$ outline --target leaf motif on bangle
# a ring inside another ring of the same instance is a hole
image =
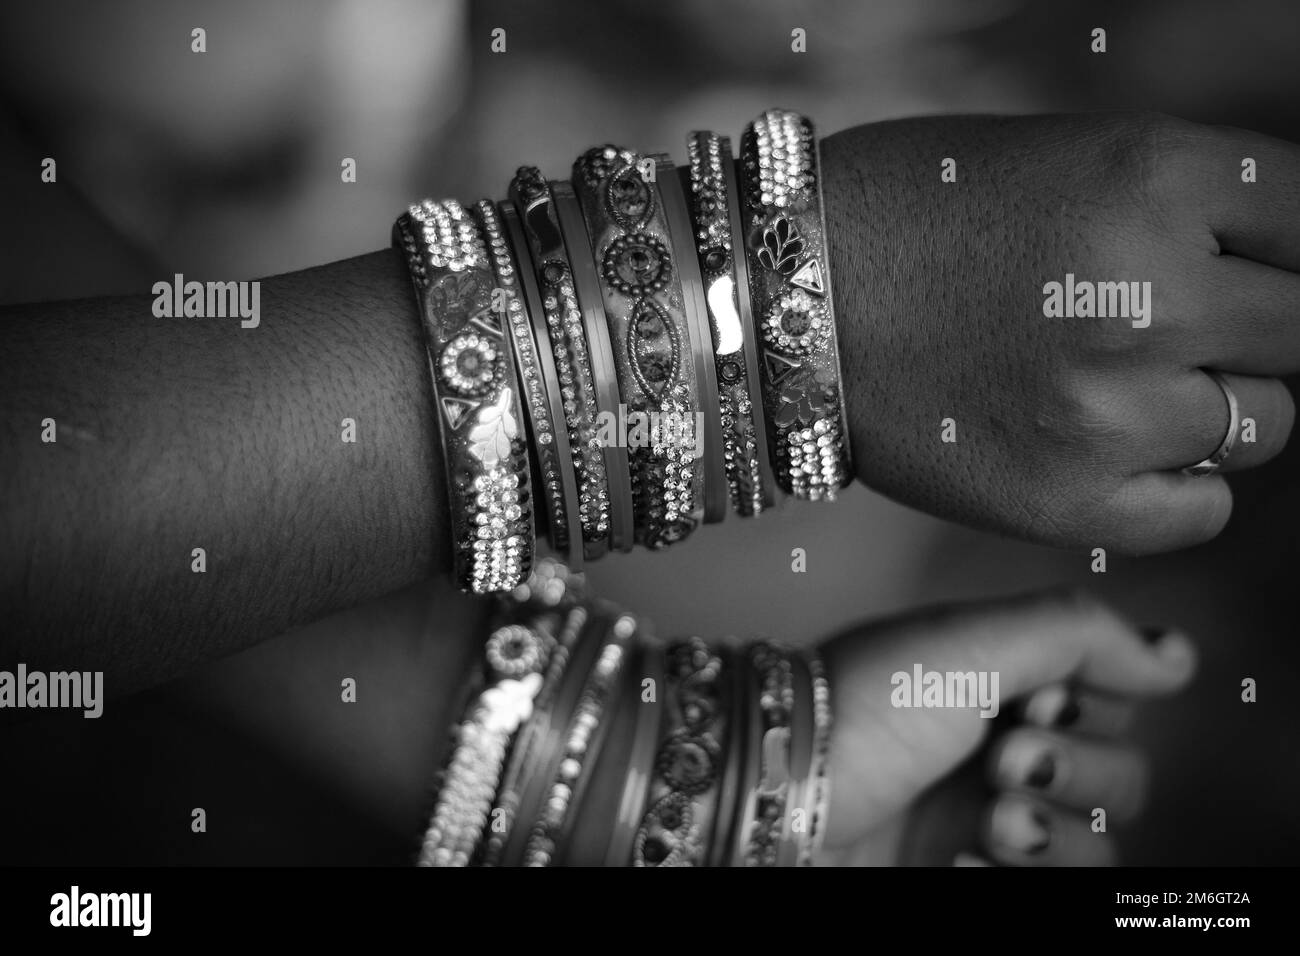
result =
[[[630,233],[641,230],[654,214],[654,193],[635,164],[628,164],[619,169],[605,183],[605,204],[610,215],[619,226]]]
[[[811,423],[817,415],[825,409],[825,402],[820,395],[811,395],[799,388],[787,388],[782,390],[781,396],[782,404],[773,420],[778,427],[789,428],[797,423],[805,426]]]
[[[477,421],[469,433],[470,451],[473,456],[489,468],[508,458],[511,450],[511,443],[518,433],[517,423],[510,410],[512,390],[505,387],[495,403],[486,404],[480,409]]]
[[[681,347],[677,331],[670,316],[652,299],[640,299],[633,305],[627,326],[627,343],[628,364],[635,382],[646,395],[656,400],[660,399],[677,377],[680,370]]]
[[[789,275],[796,267],[799,256],[803,253],[805,243],[792,221],[784,216],[780,216],[770,225],[764,229],[762,236],[762,245],[758,253],[759,260],[765,267],[782,275]]]

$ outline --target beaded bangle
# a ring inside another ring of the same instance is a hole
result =
[[[643,665],[641,672],[631,671],[626,690],[628,705],[635,709],[635,726],[624,787],[603,863],[607,866],[627,866],[646,807],[654,766],[663,706],[660,701],[665,684],[664,655],[658,647],[646,647],[641,658]],[[648,701],[641,698],[643,679],[650,679],[656,689],[655,699]]]
[[[669,649],[665,657],[669,661],[667,695],[670,704],[671,728],[662,741],[656,759],[656,775],[650,797],[651,804],[636,835],[632,860],[634,866],[694,866],[702,863],[718,816],[714,804],[725,751],[729,697],[723,671],[723,660],[697,637]]]
[[[417,864],[421,866],[467,866],[482,835],[505,761],[507,748],[518,727],[531,716],[534,701],[543,684],[542,674],[556,640],[541,630],[510,623],[493,632],[485,647],[486,686],[475,698],[458,730],[458,743],[444,773],[435,810],[425,834]]]
[[[485,866],[496,866],[508,859],[513,837],[522,850],[522,843],[514,825],[526,798],[529,785],[534,779],[550,727],[553,702],[564,675],[572,670],[568,665],[578,646],[589,618],[587,607],[580,605],[569,609],[555,649],[551,656],[542,687],[535,700],[531,718],[518,735],[493,809],[491,833],[485,844],[480,862]]]
[[[528,449],[519,425],[520,412],[511,343],[493,309],[497,286],[482,235],[474,222],[454,199],[438,203],[426,200],[403,213],[394,226],[393,243],[404,250],[422,316],[443,449],[453,529],[455,578],[462,589],[480,593],[508,590],[522,582],[531,566],[535,544],[530,492]]]
[[[642,178],[637,154],[610,146],[591,148],[574,163],[573,186],[580,201],[594,259],[600,263],[600,286],[624,404],[630,414],[651,417],[646,442],[628,435],[628,444],[637,444],[632,455],[634,511],[638,541],[651,548],[660,548],[686,537],[702,519],[703,470],[695,465],[701,436],[695,434],[694,419],[699,407],[695,364],[684,359],[693,346],[682,290],[673,261],[659,190]]]
[[[751,709],[751,733],[758,736],[758,747],[751,741],[751,756],[757,748],[757,774],[749,774],[754,783],[746,798],[739,827],[738,864],[745,866],[777,866],[778,850],[790,786],[791,715],[794,702],[792,665],[788,655],[769,644],[760,642],[751,648],[749,658],[758,689],[757,706]]]
[[[582,528],[578,515],[579,491],[561,387],[547,329],[549,313],[544,309],[534,273],[528,262],[528,248],[518,214],[512,205],[502,202],[498,207],[502,229],[518,263],[518,281],[524,309],[512,309],[509,317],[513,328],[520,378],[524,385],[532,437],[548,509],[548,529],[551,543],[574,571],[580,571],[583,559]],[[567,346],[556,348],[569,363]]]
[[[800,499],[833,500],[853,476],[845,415],[823,215],[817,146],[811,121],[793,112],[768,110],[746,128],[741,149],[746,219],[744,223],[755,321],[764,350],[762,366],[764,401],[776,479],[784,491]]]
[[[812,683],[809,668],[804,654],[791,654],[793,692],[793,707],[791,711],[790,734],[789,780],[781,826],[777,858],[779,866],[789,867],[797,864],[810,827],[811,808],[808,803],[815,731],[813,717]]]
[[[733,236],[742,236],[739,197],[729,138],[698,130],[688,138],[691,209],[697,253],[703,276],[717,377],[726,480],[732,507],[741,516],[757,515],[774,504],[774,489],[762,416],[761,391],[746,256],[735,254]]]
[[[811,793],[809,800],[811,816],[807,838],[799,856],[798,865],[803,866],[811,865],[824,840],[826,815],[828,810],[830,790],[829,769],[829,744],[832,721],[829,683],[823,662],[817,652],[812,652],[808,662],[812,680],[814,733],[812,766],[809,785]]]
[[[627,648],[637,629],[636,619],[623,613],[614,622],[585,683],[564,735],[558,764],[543,795],[543,802],[529,839],[522,863],[527,866],[548,866],[553,860],[571,821],[570,809],[580,798],[597,755],[605,726],[602,719],[611,692],[617,684],[627,653]]]
[[[508,191],[519,215],[541,293],[544,318],[555,363],[557,393],[562,402],[578,496],[576,500],[585,557],[592,560],[604,554],[611,536],[611,517],[609,455],[598,446],[596,416],[611,399],[609,388],[597,395],[605,375],[594,363],[603,356],[604,346],[598,338],[589,342],[566,242],[560,228],[551,187],[535,167],[520,167]]]

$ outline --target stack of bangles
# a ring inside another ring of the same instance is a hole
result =
[[[825,824],[830,711],[827,679],[816,657],[771,645],[710,647],[697,638],[665,647],[649,639],[644,621],[584,594],[582,565],[611,551],[665,548],[729,513],[754,516],[775,505],[778,490],[798,500],[833,500],[852,477],[813,124],[799,114],[769,110],[746,128],[736,160],[727,137],[700,131],[688,137],[689,166],[609,145],[589,149],[574,162],[571,181],[548,181],[535,167],[520,167],[502,203],[424,200],[397,219],[392,238],[406,256],[423,324],[446,473],[457,585],[468,592],[498,595],[497,619],[464,708],[419,855],[421,865],[779,866],[811,864]],[[558,557],[535,555],[539,528]]]
[[[570,181],[548,181],[533,167],[520,167],[503,203],[424,200],[411,206],[394,225],[393,241],[405,254],[423,322],[450,502],[456,582],[477,594],[508,593],[528,579],[540,532],[573,571],[611,550],[659,549],[686,538],[699,524],[721,522],[729,511],[752,517],[773,506],[778,490],[799,500],[833,500],[852,475],[833,307],[816,137],[811,122],[796,113],[772,110],[749,123],[734,161],[728,137],[697,131],[688,138],[689,165],[679,171],[665,155],[643,155],[615,146],[593,147],[577,158]]]
[[[768,643],[711,646],[697,637],[666,644],[655,642],[638,618],[587,594],[583,575],[548,557],[539,559],[526,583],[500,598],[460,722],[453,727],[450,755],[439,773],[436,801],[416,859],[420,866],[802,866],[813,864],[825,829],[829,792],[827,759],[831,724],[830,688],[818,656]]]

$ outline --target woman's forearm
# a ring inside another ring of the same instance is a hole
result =
[[[3,554],[0,560],[5,626],[0,629],[0,660],[131,672],[131,682],[146,682],[423,578],[448,564],[445,507],[425,352],[403,261],[393,250],[261,281],[258,326],[244,329],[239,318],[155,318],[152,295],[31,305],[5,309],[0,322],[3,392]],[[344,442],[344,419],[355,421],[355,442]],[[204,572],[198,573],[195,549],[203,549]]]

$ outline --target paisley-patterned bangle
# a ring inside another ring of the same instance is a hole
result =
[[[698,260],[703,275],[717,376],[726,480],[732,509],[741,516],[757,515],[774,504],[774,488],[762,411],[757,342],[752,317],[747,259],[743,248],[737,256],[732,237],[742,236],[739,196],[729,138],[708,131],[695,131],[688,140],[691,209]]]
[[[668,732],[662,741],[656,759],[656,773],[650,796],[650,805],[636,835],[631,863],[639,867],[694,866],[704,864],[717,819],[718,782],[724,769],[730,700],[722,657],[712,651],[701,639],[693,638],[666,650]]]
[[[394,225],[393,242],[405,252],[421,315],[432,376],[435,409],[441,432],[453,531],[455,578],[461,588],[478,594],[512,589],[524,580],[531,566],[535,545],[527,445],[523,433],[511,337],[504,331],[502,317],[495,312],[498,285],[479,226],[455,200],[425,201],[410,207]],[[514,295],[504,289],[504,313]]]
[[[629,614],[620,614],[613,622],[585,683],[562,740],[558,764],[544,793],[540,812],[531,832],[522,863],[526,866],[548,866],[553,862],[571,826],[571,809],[579,803],[596,761],[607,725],[602,720],[612,692],[617,686],[631,642],[637,631],[637,620]]]
[[[830,790],[829,769],[829,745],[832,722],[830,687],[824,664],[816,651],[810,653],[808,664],[812,681],[814,731],[812,764],[809,783],[810,795],[808,802],[811,814],[807,836],[800,850],[798,865],[803,866],[811,865],[824,840],[826,816],[828,811]]]
[[[631,450],[635,523],[638,541],[651,549],[663,547],[688,536],[702,520],[704,471],[696,463],[702,439],[694,426],[700,407],[692,334],[659,189],[642,175],[642,158],[627,150],[606,146],[589,149],[574,163],[573,187],[581,204],[594,259],[599,263],[600,283],[622,398],[629,420],[634,413],[644,427],[630,429],[626,438]]]
[[[598,385],[568,251],[558,220],[551,187],[535,167],[521,166],[509,187],[509,195],[519,215],[542,300],[542,316],[548,335],[540,341],[549,341],[558,386],[552,394],[561,400],[577,494],[573,509],[578,516],[585,558],[599,558],[608,549],[611,533],[611,504],[607,456],[597,441]]]
[[[741,149],[745,240],[748,253],[754,316],[763,350],[761,369],[769,439],[777,482],[783,490],[799,499],[832,500],[853,475],[834,322],[834,313],[824,225],[817,145],[811,121],[793,112],[774,110],[762,114],[745,129]]]
[[[510,203],[500,203],[495,211],[499,217],[497,230],[513,251],[519,294],[508,316],[515,339],[515,350],[541,481],[540,493],[546,498],[549,540],[573,571],[580,571],[583,563],[582,528],[578,514],[579,492],[563,397],[547,327],[547,317],[531,264],[522,226],[515,208]],[[491,249],[497,249],[491,226],[486,226]],[[489,217],[485,212],[481,217],[487,224]],[[568,362],[567,348],[562,353]]]
[[[758,643],[751,647],[749,654],[750,680],[755,681],[758,692],[755,706],[751,707],[751,756],[756,757],[757,773],[747,774],[752,785],[742,806],[738,837],[736,865],[766,867],[777,866],[782,829],[790,790],[790,769],[791,719],[794,703],[793,669],[789,655],[769,643]]]

